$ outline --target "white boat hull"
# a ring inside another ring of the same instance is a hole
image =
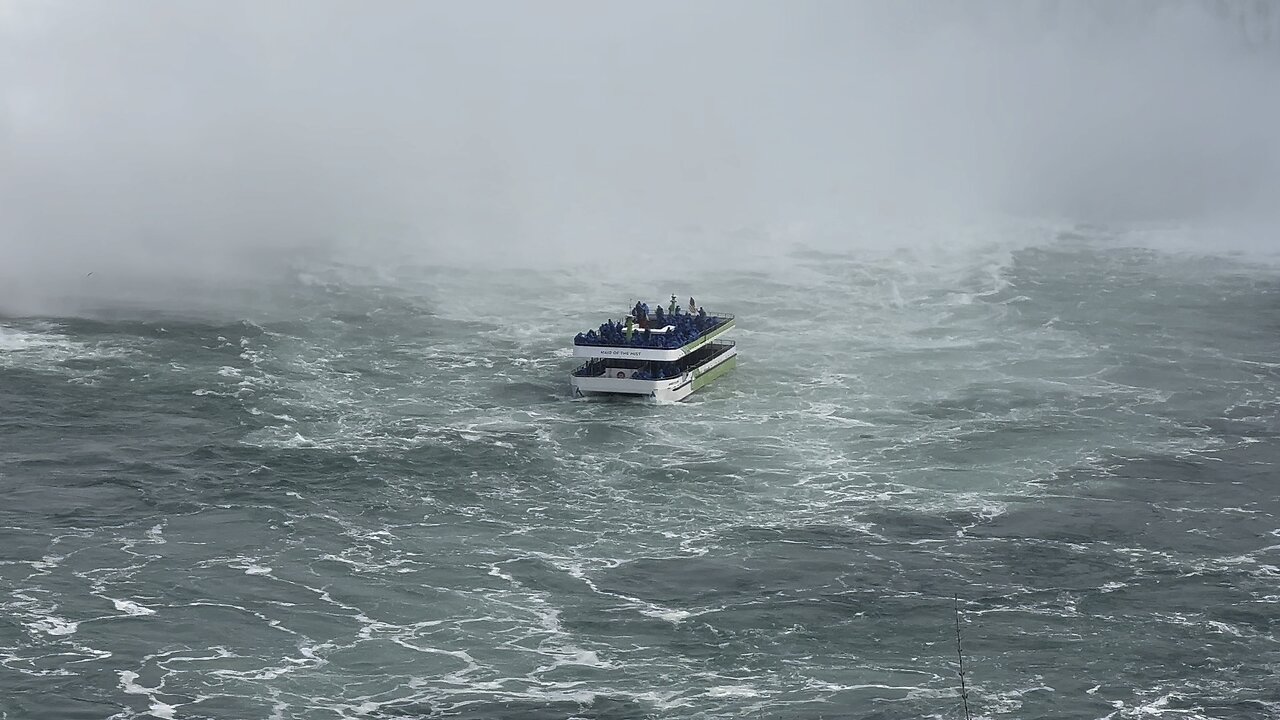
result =
[[[718,354],[703,365],[691,369],[674,378],[655,380],[643,380],[606,375],[594,376],[570,376],[574,397],[584,397],[596,395],[618,395],[648,398],[661,402],[678,402],[688,397],[694,392],[730,370],[736,365],[737,347],[730,347],[725,351]]]

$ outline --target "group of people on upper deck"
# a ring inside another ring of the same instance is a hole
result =
[[[689,312],[684,312],[673,294],[666,312],[660,305],[651,314],[647,303],[637,302],[623,322],[616,322],[611,319],[600,326],[598,330],[576,334],[574,341],[575,345],[631,346],[670,349],[682,346],[719,322],[718,318],[707,315],[705,308],[699,308],[691,296],[689,304]]]
[[[681,306],[673,293],[666,313],[664,313],[662,306],[658,306],[653,314],[654,327],[659,328],[666,327],[677,315],[681,314]],[[627,319],[626,325],[630,327],[633,322],[641,329],[648,329],[650,320],[649,305],[638,301],[632,309],[631,314]],[[696,315],[701,319],[706,319],[705,309],[697,306],[692,295],[689,299],[687,314]],[[668,321],[669,316],[672,320]]]

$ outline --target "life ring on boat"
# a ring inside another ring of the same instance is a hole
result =
[[[625,372],[621,371],[618,371],[616,377],[619,379],[624,379],[625,377]]]

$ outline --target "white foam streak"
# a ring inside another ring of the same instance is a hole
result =
[[[123,599],[111,599],[113,604],[117,610],[123,612],[127,615],[136,617],[143,616],[154,615],[156,611],[139,604],[131,600]]]

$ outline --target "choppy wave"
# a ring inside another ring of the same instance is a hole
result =
[[[954,717],[958,709],[954,597],[959,597],[972,704],[980,717],[1267,717],[1280,707],[1270,680],[1280,668],[1273,626],[1280,555],[1268,469],[1275,459],[1277,276],[1266,268],[1119,243],[1114,236],[1055,229],[933,252],[905,249],[866,255],[794,245],[655,288],[615,274],[590,284],[567,272],[318,268],[299,285],[307,309],[291,322],[210,324],[5,321],[0,348],[6,409],[0,471],[8,499],[0,534],[0,603],[15,622],[0,630],[1,708],[13,718],[48,712],[103,717]],[[678,406],[569,401],[567,338],[613,308],[675,291],[737,312],[743,363],[734,373]]]

